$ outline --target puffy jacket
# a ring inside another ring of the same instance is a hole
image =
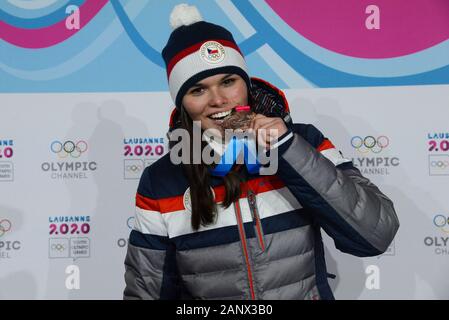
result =
[[[329,286],[321,234],[321,228],[333,239],[337,248],[343,252],[362,257],[379,255],[385,251],[395,236],[399,224],[392,202],[348,160],[312,125],[290,124],[289,131],[294,136],[278,148],[279,162],[277,174],[272,176],[247,175],[247,181],[243,183],[240,199],[228,208],[218,207],[217,221],[194,232],[191,226],[191,214],[186,196],[189,185],[181,166],[172,164],[168,154],[144,170],[137,190],[135,228],[131,231],[125,265],[126,266],[124,299],[334,299]],[[288,104],[282,92],[260,79],[253,79],[252,98],[257,112],[272,116],[288,117]],[[224,198],[223,179],[214,177],[211,184],[215,194],[215,202],[220,203]],[[172,115],[171,128],[177,127],[176,115]]]

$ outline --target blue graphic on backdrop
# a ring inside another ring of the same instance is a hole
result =
[[[0,3],[1,36],[5,41],[0,42],[0,92],[89,92],[164,91],[168,90],[164,65],[160,53],[171,31],[168,20],[170,12],[175,5],[184,1],[126,0],[52,0],[29,1],[7,0]],[[449,40],[445,40],[423,50],[403,56],[378,59],[360,58],[341,54],[321,46],[303,36],[293,28],[269,5],[270,1],[255,0],[209,1],[188,1],[199,8],[205,19],[225,26],[233,33],[247,59],[251,75],[263,78],[282,88],[382,86],[394,85],[449,84]],[[65,9],[71,5],[79,7],[82,24],[80,30],[60,30],[68,16]],[[284,6],[293,5],[287,0]]]

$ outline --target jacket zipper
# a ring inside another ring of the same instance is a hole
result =
[[[260,247],[263,253],[265,250],[265,246],[264,235],[258,210],[257,205],[256,196],[255,194],[252,190],[248,189],[247,196],[248,201],[253,220],[256,233]]]
[[[247,244],[245,232],[239,203],[238,199],[235,203],[234,201],[234,207],[238,224],[239,231],[243,250],[244,252],[244,256],[247,268],[248,278],[251,296],[251,300],[256,300],[254,288],[253,279],[250,262],[249,257]]]

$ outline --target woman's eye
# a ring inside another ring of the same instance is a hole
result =
[[[190,91],[190,94],[195,95],[199,95],[203,92],[204,88],[199,87],[197,88],[196,88]]]
[[[226,86],[232,85],[235,81],[235,79],[233,78],[229,78],[231,79],[227,79],[223,81],[223,84]]]

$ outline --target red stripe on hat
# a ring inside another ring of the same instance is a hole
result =
[[[317,149],[317,151],[321,152],[322,151],[334,148],[336,147],[327,139],[325,139]]]
[[[174,119],[176,115],[177,117],[177,109],[175,106],[172,112],[171,112],[169,124],[169,128],[173,128],[174,124]]]
[[[217,42],[226,47],[230,47],[236,50],[243,56],[243,55],[238,46],[233,42],[226,40],[221,40],[209,39],[211,40],[206,40],[196,44],[183,50],[171,59],[167,67],[167,77],[169,78],[172,70],[177,63],[185,57],[199,50],[203,44],[210,41],[214,41]]]

